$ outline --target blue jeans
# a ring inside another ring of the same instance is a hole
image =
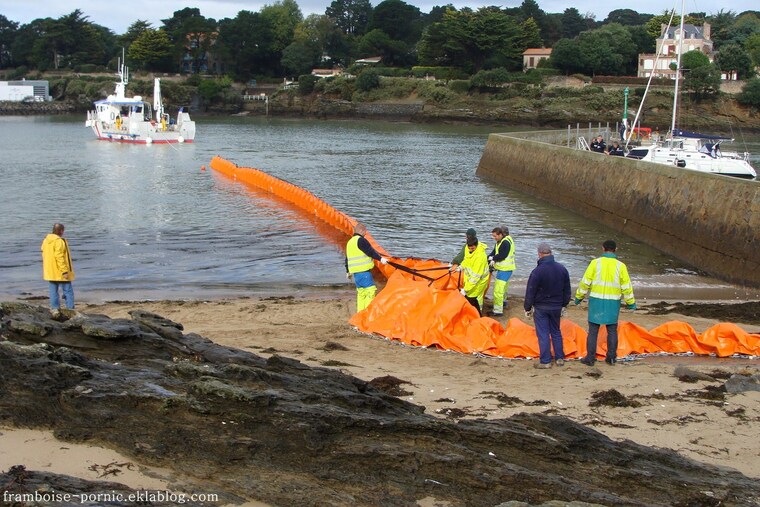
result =
[[[587,339],[587,354],[585,359],[593,363],[596,359],[596,354],[598,333],[601,325],[595,323],[589,322],[589,329]],[[616,358],[618,343],[617,323],[613,324],[606,324],[607,336],[607,349],[606,358],[615,360]]]
[[[73,287],[71,282],[65,282],[49,281],[50,309],[56,310],[60,308],[59,287],[62,291],[66,306],[69,310],[74,308],[74,294]]]
[[[539,309],[534,307],[534,322],[538,339],[540,354],[540,363],[547,364],[552,362],[552,346],[554,350],[554,359],[565,359],[564,349],[560,327],[561,308],[554,310]]]

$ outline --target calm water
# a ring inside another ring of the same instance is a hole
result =
[[[550,241],[559,260],[567,265],[575,286],[589,260],[598,254],[602,240],[613,236],[620,243],[619,257],[628,264],[638,293],[652,295],[677,293],[682,297],[745,297],[740,289],[702,276],[669,256],[569,212],[483,181],[474,174],[490,128],[356,121],[321,121],[250,118],[199,119],[197,143],[187,145],[131,146],[96,141],[78,117],[0,117],[0,151],[3,156],[0,238],[1,297],[45,296],[47,288],[41,279],[40,242],[57,220],[65,224],[77,275],[75,286],[79,301],[100,301],[110,299],[195,298],[254,294],[313,293],[326,290],[353,289],[345,280],[340,235],[273,197],[236,184],[210,170],[200,171],[217,154],[240,165],[256,167],[308,189],[337,208],[366,223],[376,240],[393,255],[450,260],[463,243],[465,229],[473,226],[491,247],[490,231],[495,225],[508,225],[517,244],[517,264],[512,293],[520,293],[535,260],[535,246],[541,241]],[[760,139],[750,142],[753,153],[760,153]]]

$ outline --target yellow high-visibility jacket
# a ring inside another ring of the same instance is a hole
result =
[[[42,256],[43,260],[43,279],[49,281],[65,282],[74,280],[74,272],[67,241],[63,238],[55,234],[51,233],[46,236],[41,245]],[[68,277],[64,279],[63,274],[68,273]]]
[[[506,258],[494,263],[494,269],[501,271],[514,271],[516,267],[515,260],[515,251],[514,242],[511,236],[507,235],[495,245],[494,252],[495,256],[499,254],[499,252],[505,240],[509,246],[509,252]]]
[[[589,311],[588,320],[593,323],[600,324],[615,324],[618,320],[621,298],[628,305],[636,304],[628,271],[626,265],[618,260],[614,253],[606,252],[602,256],[591,261],[582,279],[576,292],[576,299],[581,300],[587,295],[589,296]]]
[[[472,253],[467,248],[461,265],[464,281],[463,288],[465,289],[467,297],[479,297],[487,291],[489,276],[488,261],[486,251],[487,247],[485,243],[480,242]]]

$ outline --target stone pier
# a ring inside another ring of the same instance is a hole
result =
[[[543,132],[539,142],[524,134],[491,134],[476,171],[479,177],[540,198],[645,242],[718,278],[751,287],[760,287],[760,182],[703,173],[574,149],[575,139],[572,132],[557,132],[553,141]]]

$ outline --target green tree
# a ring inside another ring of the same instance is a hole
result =
[[[358,55],[363,57],[378,56],[383,56],[383,63],[390,66],[399,65],[404,65],[412,63],[409,53],[408,46],[402,41],[394,40],[380,29],[373,29],[364,35],[360,40],[358,46]]]
[[[256,74],[263,74],[264,61],[263,54],[260,50],[260,46],[265,46],[271,37],[270,31],[262,19],[259,13],[244,10],[239,12],[234,19],[225,19],[220,22],[215,52],[220,59],[223,66],[240,80],[246,81],[250,79]]]
[[[728,33],[729,30],[736,20],[737,16],[735,12],[731,10],[725,11],[722,9],[717,13],[707,18],[707,20],[711,25],[711,38],[713,41],[715,50],[716,49],[720,48],[724,41],[728,40],[730,37]]]
[[[172,17],[162,20],[164,30],[169,36],[173,45],[173,56],[180,72],[200,72],[206,65],[205,58],[213,44],[216,36],[217,25],[214,19],[202,16],[199,9],[190,7],[174,12]]]
[[[163,30],[155,30],[150,28],[142,31],[129,47],[127,54],[129,61],[136,65],[138,69],[150,71],[168,71],[171,67],[172,43],[167,33]]]
[[[324,13],[334,19],[336,23],[344,33],[360,36],[365,33],[372,13],[372,6],[369,0],[333,0]]]
[[[726,39],[721,42],[719,49],[722,49],[724,45],[733,44],[743,46],[748,37],[760,33],[760,18],[756,15],[752,13],[746,13],[739,16],[734,23],[726,31]]]
[[[318,64],[321,54],[320,48],[312,41],[295,41],[283,50],[281,62],[282,66],[288,74],[299,75],[310,74],[311,70]]]
[[[585,67],[585,59],[581,52],[580,46],[575,39],[560,39],[553,47],[549,63],[555,68],[562,71],[566,74],[570,74],[578,72],[582,72]]]
[[[633,42],[637,54],[642,53],[654,53],[656,50],[656,39],[648,33],[644,25],[638,26],[624,26],[629,33]]]
[[[684,90],[690,92],[699,100],[703,99],[709,96],[717,95],[720,89],[721,78],[720,71],[712,64],[704,66],[699,66],[685,73],[683,84]]]
[[[9,68],[12,64],[12,53],[11,48],[18,30],[18,23],[10,21],[4,16],[0,14],[0,68]]]
[[[625,9],[617,9],[610,11],[607,17],[604,21],[603,24],[616,23],[625,26],[638,26],[643,24],[641,15],[637,12],[631,9],[623,8]]]
[[[533,18],[528,18],[520,24],[520,35],[516,42],[520,47],[525,49],[530,48],[540,48],[543,44],[540,28],[537,23]]]
[[[423,23],[421,12],[418,8],[401,0],[384,0],[374,8],[368,28],[370,30],[379,29],[388,35],[391,39],[404,42],[407,44],[415,44],[421,36]]]
[[[293,41],[296,26],[303,21],[303,16],[295,0],[278,0],[274,4],[264,6],[260,12],[261,20],[269,35],[259,43],[259,49],[262,60],[263,71],[270,75],[282,75],[281,65],[283,52]]]
[[[380,78],[378,72],[374,69],[370,68],[366,68],[357,76],[356,81],[356,86],[358,90],[365,91],[369,91],[380,86]]]
[[[754,75],[751,58],[747,52],[740,46],[736,44],[729,44],[721,48],[716,57],[715,61],[720,70],[734,74],[738,80],[745,79]]]
[[[750,36],[745,40],[744,47],[745,50],[749,55],[755,67],[760,66],[760,33],[757,33]]]
[[[748,79],[744,85],[741,92],[737,97],[737,101],[742,104],[756,108],[760,108],[760,79],[756,78]]]
[[[586,20],[575,7],[571,7],[564,10],[561,18],[562,28],[562,34],[564,38],[573,38],[580,34],[584,30],[588,29],[588,25]]]
[[[681,67],[686,70],[691,70],[700,67],[710,65],[711,63],[707,55],[699,50],[693,50],[687,52],[682,55],[681,60]]]

